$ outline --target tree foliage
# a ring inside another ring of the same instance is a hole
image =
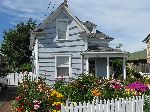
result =
[[[32,21],[32,19],[30,19],[26,22],[20,22],[20,23],[16,25],[14,29],[10,29],[9,31],[5,31],[3,37],[3,41],[1,47],[1,51],[2,53],[5,57],[6,61],[6,65],[3,71],[16,72],[22,71],[25,70],[29,71],[31,70],[31,66],[30,57],[32,54],[33,53],[29,50],[30,38],[30,30],[33,30],[35,27],[36,26],[35,21]]]

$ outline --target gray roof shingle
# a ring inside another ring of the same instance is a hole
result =
[[[115,49],[110,47],[106,47],[102,46],[103,47],[99,46],[91,46],[88,48],[89,49],[85,51],[88,52],[124,52],[119,49]]]

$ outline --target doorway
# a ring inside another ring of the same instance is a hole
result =
[[[96,77],[96,60],[94,59],[89,59],[89,73],[95,75]]]

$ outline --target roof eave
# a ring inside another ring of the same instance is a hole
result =
[[[150,36],[150,34],[141,42],[143,42],[147,43]]]

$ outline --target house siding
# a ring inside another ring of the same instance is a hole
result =
[[[150,63],[150,40],[148,40],[147,47],[147,63]]]
[[[79,38],[79,33],[83,31],[73,19],[68,17],[65,13],[61,13],[61,14],[57,16],[54,20],[47,24],[47,25],[44,30],[45,33],[46,31],[46,35],[42,37],[38,38],[38,44],[39,62],[39,75],[45,78],[46,78],[47,81],[56,79],[55,78],[55,55],[58,54],[67,54],[71,55],[71,68],[72,66],[71,72],[72,72],[71,76],[75,78],[77,74],[81,74],[81,55],[80,55],[82,51],[85,51],[85,41],[80,36]],[[67,18],[69,21],[69,26],[68,24],[69,29],[68,34],[69,32],[68,40],[62,41],[60,41],[56,40],[56,19],[58,19],[60,18]]]

